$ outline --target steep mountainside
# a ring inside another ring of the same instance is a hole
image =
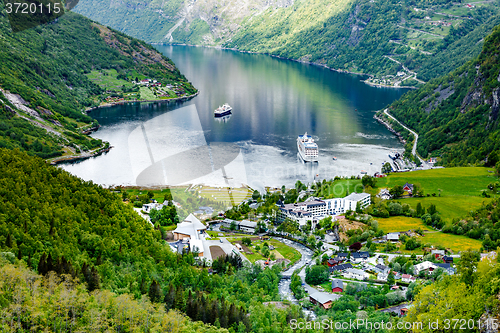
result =
[[[106,148],[106,144],[84,135],[91,127],[97,126],[83,110],[107,101],[131,98],[138,99],[139,86],[131,82],[137,78],[153,78],[165,84],[176,85],[176,92],[181,96],[191,95],[196,92],[195,88],[185,79],[172,62],[149,45],[116,31],[111,30],[75,13],[68,13],[53,23],[16,33],[12,33],[3,4],[0,4],[0,147],[12,148],[17,147],[44,158],[52,158],[64,155],[72,156],[81,155],[88,156]],[[105,76],[113,86],[102,85],[98,79]]]
[[[499,120],[500,98],[500,55],[498,51],[500,47],[500,27],[496,27],[486,39],[481,54],[475,59],[448,75],[431,81],[416,91],[406,94],[399,100],[391,105],[390,112],[407,125],[419,133],[418,152],[423,157],[433,156],[441,158],[444,165],[453,165],[480,164],[484,162],[488,165],[493,166],[499,161],[500,151],[500,135]]]
[[[243,1],[201,0],[197,1],[185,0],[139,2],[135,0],[81,0],[76,10],[84,15],[122,31],[152,42],[221,46],[240,50],[265,53],[321,64],[337,69],[377,75],[377,79],[370,81],[375,84],[403,86],[417,85],[416,71],[418,79],[427,80],[446,74],[479,54],[483,39],[494,26],[500,23],[497,2],[483,2],[468,6],[464,3],[443,0],[425,1],[417,0],[401,2],[396,0],[384,1],[356,0],[261,0]]]

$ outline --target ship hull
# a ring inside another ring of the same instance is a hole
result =
[[[226,115],[231,114],[231,111],[233,110],[229,110],[222,112],[218,113],[214,113],[215,117],[222,117]]]

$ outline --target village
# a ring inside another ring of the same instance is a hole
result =
[[[395,315],[404,316],[410,306],[408,289],[428,280],[434,280],[444,274],[456,274],[455,262],[459,260],[460,255],[441,247],[425,248],[423,254],[402,253],[393,249],[403,248],[408,239],[418,239],[419,235],[416,229],[375,235],[367,241],[360,241],[346,246],[347,235],[359,225],[364,225],[352,219],[353,214],[367,209],[373,204],[370,193],[352,193],[342,198],[325,199],[313,196],[311,187],[300,191],[296,202],[286,204],[279,200],[273,204],[273,215],[257,213],[266,203],[250,197],[237,204],[241,210],[245,207],[247,218],[229,218],[231,211],[218,211],[208,206],[201,206],[173,228],[167,241],[172,250],[182,255],[191,254],[199,265],[211,266],[214,261],[223,256],[239,256],[243,263],[259,265],[263,268],[281,265],[283,269],[282,279],[294,279],[294,274],[300,277],[300,291],[280,286],[282,294],[293,294],[304,308],[316,308],[328,309],[349,289],[369,286],[388,287],[384,292],[391,301],[380,311],[392,311]],[[396,191],[383,187],[376,196],[378,201],[417,195],[418,186],[407,182]],[[182,205],[172,200],[172,202],[144,204],[140,212],[147,214],[166,205],[172,205],[180,209]],[[311,277],[318,268],[324,270],[321,280],[316,280]],[[268,189],[268,197],[274,192],[281,193],[279,189]],[[295,226],[298,230],[292,231],[289,226]],[[291,250],[295,250],[295,256],[290,254]],[[492,253],[481,255],[486,257]]]

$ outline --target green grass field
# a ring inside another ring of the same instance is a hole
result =
[[[464,251],[470,248],[477,250],[479,250],[482,244],[481,241],[469,238],[465,236],[459,235],[449,234],[438,232],[432,232],[428,233],[425,233],[423,237],[420,239],[423,244],[427,244],[428,243],[434,245],[434,246],[439,245],[443,246],[457,252],[460,251]]]
[[[122,86],[129,88],[134,86],[134,84],[122,79],[117,79],[118,74],[115,69],[110,69],[108,70],[104,70],[100,71],[94,70],[90,72],[87,76],[91,81],[97,84],[101,87],[107,90],[121,91]]]
[[[407,182],[419,185],[424,189],[425,194],[430,194],[434,193],[437,195],[441,192],[441,196],[480,196],[482,191],[486,189],[488,184],[499,179],[494,174],[487,171],[494,171],[490,168],[474,167],[458,167],[454,168],[450,168],[416,171],[404,173],[394,173],[387,177],[377,179],[377,187],[392,187],[396,185],[403,185]]]
[[[202,186],[196,186],[191,189],[196,193],[196,194],[210,199],[223,202],[229,205],[236,204],[236,205],[249,198],[250,198],[253,192],[250,188],[231,188],[233,189],[225,188],[221,188]]]
[[[415,230],[419,228],[423,230],[432,230],[431,228],[424,224],[420,218],[416,218],[401,216],[394,216],[387,218],[375,218],[378,222],[378,227],[386,233],[395,232],[399,232],[411,230]]]
[[[270,251],[275,253],[277,259],[280,255],[294,263],[299,260],[301,256],[300,252],[289,246],[279,241],[274,239],[264,241],[254,240],[249,248],[252,250],[253,254],[243,253],[246,258],[253,263],[258,260],[267,260],[260,252],[255,250],[255,245],[258,245],[261,249],[263,243],[266,242],[270,245],[274,246],[275,250]],[[242,236],[244,237],[235,237],[227,238],[227,240],[234,244],[238,241],[240,241],[245,237],[251,238],[256,236],[246,235]]]
[[[407,182],[417,185],[424,190],[424,195],[430,194],[430,197],[397,199],[398,202],[410,204],[414,209],[419,202],[425,207],[435,204],[442,217],[446,221],[450,221],[455,218],[464,218],[472,211],[478,209],[483,203],[487,203],[499,195],[494,195],[490,198],[485,198],[481,196],[482,191],[487,189],[487,185],[492,182],[498,181],[492,169],[480,167],[459,167],[455,168],[451,168],[427,170],[392,174],[387,177],[377,179],[377,186],[379,189],[385,187],[390,188],[396,185],[403,185]],[[436,194],[435,198],[432,194]]]
[[[141,86],[140,89],[140,99],[143,100],[154,100],[158,99],[155,94],[151,91],[151,89],[147,87]]]

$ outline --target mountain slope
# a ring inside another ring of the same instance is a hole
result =
[[[415,72],[419,79],[427,80],[446,74],[479,54],[483,39],[494,26],[500,23],[498,3],[479,3],[470,8],[461,3],[448,1],[419,1],[403,2],[395,0],[377,2],[368,0],[265,0],[242,1],[205,0],[195,1],[185,0],[140,2],[136,0],[81,0],[75,10],[104,24],[149,41],[161,43],[183,43],[200,45],[221,46],[246,51],[265,53],[325,65],[337,69],[374,75],[385,80],[385,85],[416,85]],[[394,77],[397,72],[405,72],[402,82]],[[436,57],[442,63],[436,66]],[[372,81],[379,84],[383,81]]]
[[[44,158],[51,158],[63,155],[88,155],[93,154],[107,147],[105,143],[88,137],[82,133],[98,125],[83,111],[113,98],[133,99],[132,94],[139,89],[132,81],[137,77],[144,78],[153,78],[163,83],[177,85],[177,92],[182,96],[191,95],[197,91],[183,76],[171,61],[159,53],[149,45],[95,23],[75,13],[68,13],[53,23],[12,34],[3,4],[0,5],[0,147],[12,148],[17,147]],[[95,77],[107,77],[115,86],[102,85]]]
[[[476,58],[448,75],[431,81],[418,90],[407,94],[390,106],[390,112],[405,124],[419,133],[418,152],[422,157],[435,156],[441,158],[441,164],[450,166],[485,163],[490,166],[494,166],[500,159],[500,131],[499,124],[500,94],[500,56],[498,52],[500,45],[500,25],[486,38],[481,54]]]

